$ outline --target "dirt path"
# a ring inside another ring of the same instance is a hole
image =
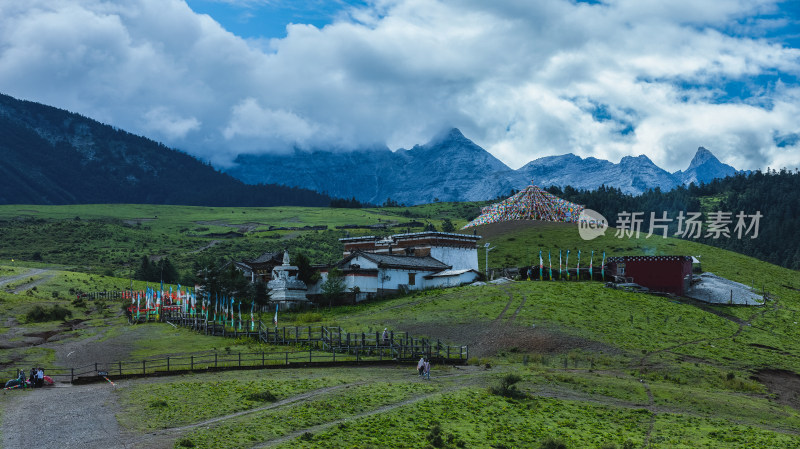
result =
[[[518,307],[515,311],[510,320],[511,322],[515,321],[520,311],[521,311],[527,300],[526,296],[523,294],[521,294],[522,298],[522,301]]]
[[[275,446],[298,437],[307,432],[316,433],[326,430],[338,424],[384,413],[405,406],[419,402],[440,394],[456,390],[465,387],[457,387],[446,390],[430,393],[413,397],[397,403],[387,405],[348,417],[328,422],[307,428],[299,429],[286,435],[259,444],[252,447],[254,449],[260,449]]]
[[[474,379],[471,381],[461,382],[457,385],[433,392],[415,396],[393,404],[389,404],[348,417],[335,420],[306,428],[299,429],[283,436],[257,444],[251,449],[260,449],[275,446],[298,437],[307,432],[316,433],[326,430],[341,423],[377,415],[388,412],[401,407],[414,404],[438,395],[450,393],[474,385]],[[440,376],[435,376],[431,378],[433,381],[442,378],[469,376],[476,374],[475,370],[471,370],[461,373],[453,373]]]
[[[95,448],[134,448],[124,442],[115,416],[116,410],[113,393],[113,387],[109,384],[92,384],[79,386],[66,385],[25,391],[16,391],[3,401],[2,443],[4,448],[74,448],[78,449]]]
[[[514,296],[512,292],[510,290],[503,286],[499,286],[499,288],[505,292],[509,297],[509,299],[505,307],[497,317],[494,321],[496,322],[502,319],[503,317],[510,307],[514,300]]]
[[[644,380],[640,379],[640,381],[644,387],[646,391],[648,399],[648,409],[651,415],[649,423],[648,430],[645,437],[643,447],[649,447],[650,439],[654,428],[656,417],[656,412],[654,409],[655,402],[654,401],[654,397],[650,387]]]
[[[151,432],[147,435],[136,438],[130,440],[131,447],[162,448],[172,447],[175,440],[185,433],[199,427],[208,426],[223,421],[258,412],[278,408],[300,402],[310,400],[318,396],[326,394],[336,390],[353,386],[364,384],[365,382],[345,384],[322,388],[287,398],[283,400],[263,406],[213,418],[200,422],[188,425]]]
[[[705,338],[688,341],[664,348],[649,352],[643,355],[639,361],[638,365],[642,366],[650,356],[664,352],[671,352],[675,349],[686,346],[702,343],[704,342],[709,343],[716,341],[735,338],[741,334],[745,327],[751,327],[751,322],[758,317],[764,315],[771,308],[763,307],[758,311],[749,316],[745,321],[714,310],[708,310],[704,307],[698,306],[698,307],[711,313],[736,323],[738,327],[736,331],[730,335],[710,338]],[[777,308],[779,300],[774,300],[773,308]],[[793,356],[795,355],[787,353],[784,355]]]
[[[213,240],[201,248],[189,252],[186,254],[195,254],[211,248],[217,245],[222,242],[219,240]]]
[[[50,273],[48,269],[45,274],[40,278],[28,283],[20,285],[13,290],[13,294],[18,294],[31,289],[48,281],[54,277],[56,273]]]
[[[35,268],[27,271],[21,274],[3,277],[0,277],[0,286],[2,286],[16,281],[35,276],[45,274],[52,270],[47,269],[43,269]]]

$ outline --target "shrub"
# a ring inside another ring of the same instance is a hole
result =
[[[28,322],[43,322],[60,320],[62,321],[72,316],[72,311],[64,307],[57,305],[48,309],[39,305],[37,305],[26,314],[26,318]]]
[[[152,401],[151,399],[149,406],[152,408],[164,408],[168,407],[168,404],[165,400],[161,399],[153,399]],[[195,447],[193,446],[186,446],[189,447]]]
[[[520,376],[512,373],[504,376],[501,380],[499,386],[490,388],[491,393],[501,396],[515,399],[527,397],[527,394],[518,390],[515,384],[522,380]]]
[[[445,441],[442,429],[439,423],[435,423],[431,428],[429,434],[425,437],[431,445],[435,447],[440,448],[444,447]]]
[[[269,391],[261,391],[263,392],[253,393],[248,396],[248,400],[259,402],[273,402],[277,400],[277,398],[274,394]]]
[[[566,445],[563,441],[550,437],[546,438],[540,446],[540,449],[567,449]]]
[[[181,447],[191,448],[195,447],[195,444],[188,438],[183,438],[176,443],[176,446]]]
[[[303,441],[309,441],[313,440],[313,433],[306,431],[298,438]]]

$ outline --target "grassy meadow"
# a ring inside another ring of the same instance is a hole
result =
[[[424,206],[359,209],[292,207],[262,208],[237,208],[146,205],[108,205],[32,206],[0,205],[0,229],[4,236],[4,244],[0,246],[0,261],[6,265],[16,264],[29,267],[44,266],[62,266],[70,270],[129,278],[144,256],[168,257],[183,274],[188,273],[199,259],[242,258],[255,257],[264,252],[288,249],[293,253],[303,252],[316,263],[332,263],[341,255],[338,239],[350,235],[387,235],[392,233],[421,231],[427,223],[441,229],[443,219],[450,218],[457,229],[468,222],[465,217],[478,212],[480,203],[438,203]],[[336,229],[348,225],[353,226],[387,225],[387,229]],[[325,226],[324,230],[292,229]]]
[[[119,382],[114,392],[116,419],[135,445],[159,447],[248,448],[252,447],[567,448],[749,448],[800,447],[800,403],[792,393],[800,381],[800,273],[731,252],[688,241],[641,235],[638,239],[616,238],[613,229],[593,241],[582,241],[574,225],[530,222],[478,227],[474,230],[496,249],[489,253],[489,267],[520,267],[537,263],[540,250],[558,266],[558,251],[570,249],[570,267],[575,268],[579,248],[584,268],[593,249],[595,267],[605,255],[657,254],[699,256],[703,269],[767,292],[764,306],[746,307],[701,304],[691,300],[610,289],[595,281],[525,281],[424,291],[355,305],[279,314],[281,325],[338,325],[351,332],[402,331],[456,345],[470,345],[468,366],[434,366],[430,380],[419,379],[412,365],[277,369],[188,374]],[[144,283],[129,280],[131,265],[144,255],[168,255],[184,271],[199,257],[250,257],[284,247],[309,254],[315,264],[335,260],[342,251],[337,239],[349,235],[403,232],[406,228],[337,230],[334,226],[418,222],[440,225],[447,217],[459,228],[478,204],[441,203],[405,208],[350,209],[304,208],[201,208],[177,206],[108,205],[68,206],[0,206],[0,226],[7,237],[0,249],[0,363],[4,373],[32,363],[70,366],[69,350],[124,360],[213,351],[291,351],[246,340],[209,337],[161,323],[127,325],[120,301],[77,301],[75,292],[144,288]],[[35,307],[67,309],[70,316],[37,322],[29,319]],[[269,227],[323,226],[328,230],[269,230]],[[27,392],[7,391],[0,398],[1,403]],[[232,230],[242,236],[221,237]]]

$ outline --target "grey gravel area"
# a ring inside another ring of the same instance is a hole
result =
[[[758,305],[763,305],[763,296],[753,291],[749,286],[707,272],[697,276],[701,281],[692,286],[686,294],[687,297],[714,304]]]
[[[27,448],[47,449],[52,448],[125,448],[134,446],[126,443],[115,417],[114,393],[112,384],[95,384],[75,386],[63,385],[27,391],[8,391],[2,401],[3,409],[2,438],[4,449]]]

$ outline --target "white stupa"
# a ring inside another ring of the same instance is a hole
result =
[[[275,267],[272,272],[272,280],[267,285],[270,290],[270,295],[271,301],[279,303],[282,309],[288,309],[305,306],[309,301],[306,296],[307,288],[306,284],[301,280],[297,278],[299,271],[299,267],[290,265],[289,252],[285,250],[282,265]]]

